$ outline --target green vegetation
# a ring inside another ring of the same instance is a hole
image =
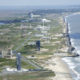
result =
[[[0,59],[0,69],[2,70],[5,65],[5,67],[8,66],[14,68],[16,68],[16,60],[9,59],[1,58]],[[27,62],[22,61],[21,64],[22,67],[26,69],[36,69],[36,68]]]
[[[36,48],[36,45],[26,45],[22,48],[21,48],[20,52],[27,55],[28,54],[34,53]]]
[[[43,25],[42,22],[29,22],[25,23],[27,22],[21,23],[13,23],[0,26],[0,33],[4,33],[0,35],[0,47],[4,46],[3,47],[3,50],[5,46],[6,49],[12,48],[10,49],[15,50],[18,52],[21,52],[24,57],[34,64],[35,62],[35,65],[40,67],[43,71],[44,68],[40,65],[43,63],[44,65],[44,61],[47,61],[50,57],[50,55],[52,55],[61,50],[58,50],[62,48],[63,48],[65,41],[62,36],[55,36],[63,33],[63,25],[58,21],[62,21],[61,20],[62,15],[60,14],[56,14],[52,13],[54,14],[45,14],[44,17],[52,21],[50,23],[46,23],[45,21],[45,26],[50,26],[50,30],[48,30],[48,34],[44,36],[49,37],[51,37],[51,39],[42,39],[42,37],[36,37],[35,34],[39,34],[40,33],[41,35],[41,31],[39,31],[35,30],[36,27],[40,25]],[[0,79],[1,80],[48,80],[48,77],[52,77],[55,76],[54,72],[48,70],[44,71],[30,72],[24,73],[20,73],[12,75],[13,74],[1,76]],[[0,58],[0,67],[1,65],[0,69],[1,71],[4,67],[8,66],[14,68],[12,67],[16,68],[16,59],[5,59]],[[35,67],[26,61],[22,60],[21,64],[22,66],[22,68],[29,69],[36,69],[36,67]],[[36,40],[40,40],[41,42],[41,50],[40,52],[36,50],[36,45],[29,45],[28,43],[32,42],[36,42]],[[27,17],[28,19],[27,14],[26,17],[18,18],[20,17],[17,18],[18,19],[25,19]],[[50,43],[45,42],[45,41],[49,41]],[[30,24],[32,25],[30,29]],[[43,17],[44,16],[40,17],[43,18]],[[16,19],[16,18],[14,18],[12,19]],[[32,32],[31,33],[31,34],[28,33]],[[29,58],[30,57],[32,58]]]
[[[40,72],[36,71],[38,72],[32,72],[22,73],[18,74],[20,73],[11,75],[2,76],[1,75],[0,80],[5,80],[3,79],[10,80],[45,80],[49,77],[55,76],[55,74],[51,71],[38,71]]]

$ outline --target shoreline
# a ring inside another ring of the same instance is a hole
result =
[[[69,22],[67,21],[67,17],[74,15],[80,14],[80,13],[74,13],[68,16],[65,16],[64,20],[65,18],[64,22],[66,29],[65,27],[66,31],[65,33],[66,35],[67,43],[68,49],[68,53],[73,54],[74,57],[80,56],[79,55],[76,50],[76,46],[75,48],[73,40],[74,39],[70,38],[70,32],[71,34]]]
[[[69,40],[71,44],[72,45],[68,44],[70,45],[69,47],[68,45],[69,49],[71,45],[71,47],[75,49],[73,50],[71,50],[71,54],[74,54],[74,57],[80,56],[79,55],[78,51],[75,45],[74,44],[74,39],[71,38],[70,37],[70,34],[69,33],[71,32],[69,28],[70,28],[69,23],[66,18],[72,16],[76,15],[80,15],[80,11],[79,13],[73,13],[73,14],[66,17],[65,18],[66,22],[63,22],[66,24],[64,25],[69,24],[66,26],[64,26],[68,28],[67,32],[68,30],[68,32],[65,33],[68,34],[69,34],[69,36],[65,37],[68,38],[69,38],[71,39]],[[63,62],[64,61],[66,65],[68,65],[69,70],[70,69],[72,77],[74,80],[77,78],[78,79],[80,79],[80,74],[74,69],[75,67],[75,63],[71,61],[71,57],[70,59],[66,59],[70,57],[67,57],[67,58],[64,58]],[[74,76],[75,74],[76,76],[77,77]]]
[[[54,55],[52,58],[48,60],[49,63],[46,67],[46,68],[51,70],[55,72],[56,76],[55,74],[55,77],[52,77],[48,79],[50,80],[60,80],[58,79],[63,80],[73,80],[71,74],[70,75],[70,70],[68,66],[62,59],[62,57],[55,57],[54,59]]]
[[[63,60],[64,57],[57,57],[59,56],[55,57],[53,56],[52,58],[47,61],[50,63],[50,64],[45,67],[53,71],[54,71],[56,76],[49,79],[50,80],[60,80],[58,79],[63,80],[73,80],[73,77],[71,71],[72,73],[72,71],[69,66],[65,60]],[[67,46],[69,49],[68,48],[69,51],[68,52],[72,54],[73,52],[72,47],[73,49],[73,46],[70,38],[69,31],[69,24],[67,22],[66,15],[65,17],[66,23],[64,20],[65,28],[64,26],[65,30],[65,31],[67,42]],[[71,56],[75,56],[77,55],[73,55]],[[75,13],[71,14],[74,15],[74,14]],[[68,17],[68,16],[67,15],[67,17]],[[76,53],[75,52],[75,54],[76,54]],[[66,58],[67,57],[65,57],[65,58]],[[55,65],[54,66],[54,64],[55,64]]]

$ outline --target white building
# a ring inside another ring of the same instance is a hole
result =
[[[32,12],[30,16],[32,17],[30,18],[40,18],[42,16],[38,15],[34,15]]]
[[[42,19],[42,22],[51,22],[51,20],[45,19],[46,18]]]

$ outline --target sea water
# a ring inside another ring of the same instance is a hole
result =
[[[1,23],[0,21],[0,25],[4,25],[6,23]]]
[[[78,53],[80,56],[80,14],[73,14],[71,15],[66,17],[66,22],[68,23],[68,27],[69,31],[70,39],[72,46],[75,47],[76,53]],[[71,74],[73,78],[73,80],[80,80],[80,57],[67,57],[62,59],[68,64]]]

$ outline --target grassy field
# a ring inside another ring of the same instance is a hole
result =
[[[49,23],[45,23],[45,26],[50,26],[50,30],[48,30],[48,33],[50,33],[45,36],[48,37],[52,37],[49,39],[43,39],[40,37],[36,37],[35,34],[38,34],[42,32],[40,31],[35,30],[35,29],[38,25],[42,25],[42,22],[38,22],[26,23],[27,22],[23,23],[14,23],[6,25],[4,25],[0,26],[0,33],[4,33],[1,35],[0,36],[0,45],[1,43],[0,48],[2,44],[3,48],[1,49],[4,49],[4,47],[8,49],[9,48],[13,45],[12,49],[15,50],[18,48],[17,52],[21,52],[22,56],[26,57],[25,58],[29,56],[33,56],[33,59],[30,59],[28,60],[32,62],[33,60],[39,64],[35,64],[41,66],[41,64],[44,64],[44,60],[45,61],[49,59],[51,55],[56,54],[54,53],[59,52],[59,49],[63,48],[65,42],[63,37],[61,36],[57,36],[55,35],[63,34],[63,32],[64,24],[63,26],[60,22],[62,18],[62,15],[60,14],[48,14],[44,16],[46,18],[51,20],[51,22]],[[8,75],[0,76],[0,80],[48,80],[48,77],[52,77],[55,76],[54,72],[47,70],[46,72],[42,71],[36,72],[30,72],[21,74],[20,72],[20,74]],[[9,59],[0,59],[0,67],[1,65],[0,70],[4,69],[2,68],[6,66],[12,67],[16,67],[16,60],[14,59],[15,60]],[[29,42],[36,42],[36,40],[40,40],[41,42],[41,50],[39,51],[36,50],[36,45],[28,45]],[[35,67],[30,64],[26,62],[22,61],[22,68],[31,69],[36,69]],[[45,43],[45,41],[49,41],[51,43]],[[33,28],[29,28],[31,23],[32,27]],[[29,34],[27,33],[32,32],[32,34]],[[30,37],[31,37],[30,40],[28,40],[29,38]],[[26,28],[22,28],[24,27],[26,26]],[[36,59],[34,58],[35,56],[36,58]],[[27,39],[28,41],[26,41]],[[42,68],[44,68],[43,66]]]
[[[9,59],[1,58],[0,59],[0,71],[4,69],[5,69],[6,66],[8,66],[12,68],[16,68],[16,60]],[[29,69],[36,69],[36,68],[27,62],[21,61],[21,64],[22,68]]]
[[[50,77],[54,76],[56,75],[52,72],[50,71],[44,72],[46,71],[40,71],[38,72],[32,72],[22,73],[10,75],[2,76],[0,76],[0,80],[6,80],[4,79],[9,80],[47,80],[49,76]]]

